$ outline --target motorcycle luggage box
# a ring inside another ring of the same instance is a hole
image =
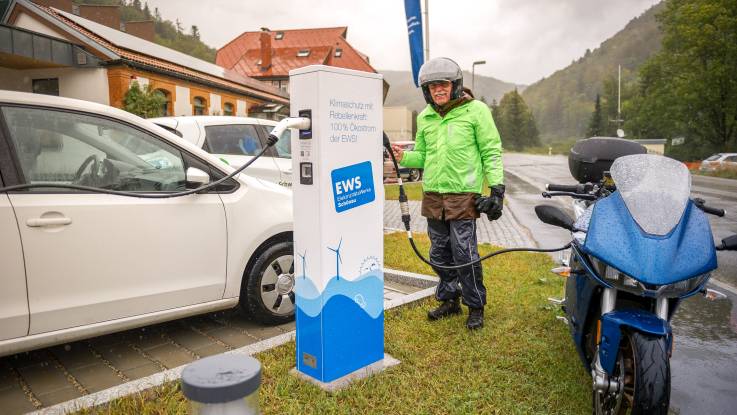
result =
[[[573,177],[580,183],[596,183],[602,180],[604,172],[609,171],[615,159],[622,156],[647,153],[647,149],[642,145],[630,140],[612,137],[593,137],[586,139],[578,140],[572,148],[568,156],[569,169]]]

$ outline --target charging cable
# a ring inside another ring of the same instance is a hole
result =
[[[0,193],[4,193],[33,188],[56,188],[77,190],[89,192],[113,195],[146,199],[163,199],[181,197],[203,192],[213,188],[234,177],[243,171],[258,159],[271,147],[276,144],[279,138],[284,131],[289,128],[310,129],[311,122],[309,118],[299,117],[293,118],[286,118],[280,121],[274,128],[269,135],[267,141],[267,145],[261,151],[245,164],[231,173],[213,182],[194,189],[178,192],[157,194],[132,192],[112,190],[88,186],[50,182],[41,182],[9,186],[0,188]]]
[[[408,201],[399,170],[398,163],[392,149],[388,136],[384,132],[383,139],[383,144],[392,160],[396,172],[399,189],[399,201],[402,221],[406,230],[408,239],[414,252],[420,260],[434,268],[446,270],[454,270],[466,267],[480,263],[495,256],[507,253],[523,251],[530,252],[555,252],[562,251],[571,247],[571,242],[562,247],[556,248],[533,248],[529,247],[515,248],[509,248],[496,251],[486,255],[476,260],[463,264],[450,266],[437,264],[425,258],[419,251],[415,243],[410,227],[411,218],[409,212]]]

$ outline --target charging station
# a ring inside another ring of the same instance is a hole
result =
[[[311,128],[292,132],[294,216],[296,318],[296,369],[301,374],[323,383],[329,383],[382,360],[384,356],[383,255],[383,205],[384,201],[382,140],[383,118],[383,85],[381,75],[334,67],[314,65],[290,71],[291,116],[311,118]]]

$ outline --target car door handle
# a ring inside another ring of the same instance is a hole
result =
[[[69,225],[73,222],[71,218],[63,217],[55,217],[53,218],[31,218],[26,221],[27,226],[32,227],[57,226],[62,226]]]

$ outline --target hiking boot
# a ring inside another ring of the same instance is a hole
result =
[[[447,316],[458,314],[462,312],[458,298],[444,301],[436,308],[428,312],[428,319],[434,321]]]
[[[483,308],[469,308],[469,315],[466,322],[466,327],[470,330],[474,330],[482,328],[484,323],[483,324],[484,319],[483,314]]]

